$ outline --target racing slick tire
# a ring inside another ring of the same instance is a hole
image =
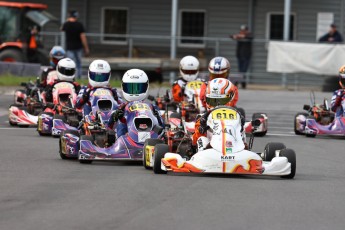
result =
[[[304,135],[304,133],[299,131],[296,127],[297,127],[297,117],[300,115],[304,115],[302,116],[308,117],[308,114],[303,112],[299,112],[301,113],[297,113],[294,117],[294,131],[296,135]]]
[[[261,114],[264,114],[267,118],[267,114],[265,113],[254,113],[252,116],[252,121],[255,121],[256,119],[263,118],[264,120],[264,116]],[[253,133],[254,135],[255,136],[262,137],[266,135],[267,134],[267,130],[263,132],[257,132]]]
[[[149,138],[148,140],[147,138],[144,144],[143,151],[144,151],[143,158],[143,164],[144,168],[149,170],[153,168],[150,166],[149,165],[150,162],[146,162],[150,159],[148,159],[149,155],[146,152],[146,147],[149,146],[156,146],[158,144],[163,144],[164,142],[164,141],[159,139],[155,139]]]
[[[287,175],[281,176],[281,178],[292,179],[294,178],[296,170],[296,155],[294,151],[295,150],[289,149],[284,149],[280,152],[280,156],[286,157],[291,165],[291,173]]]
[[[244,117],[245,120],[246,117],[245,110],[242,108],[236,107],[236,108],[240,114]]]
[[[169,148],[167,144],[158,144],[155,146],[154,155],[154,161],[153,170],[155,174],[166,174],[167,172],[161,169],[161,159],[164,157],[165,153],[169,152]]]
[[[81,135],[80,140],[87,140],[92,142],[93,144],[94,140],[93,136],[87,135]],[[79,162],[82,164],[91,164],[92,162],[92,160],[80,159],[79,160],[79,156],[78,155]]]
[[[62,136],[63,136],[68,133],[78,136],[79,136],[79,132],[75,130],[66,130],[62,131],[62,132],[59,139],[59,152],[61,159],[71,159],[67,157],[66,156],[66,155],[62,153],[62,149],[61,140]]]
[[[269,142],[271,143],[267,143],[264,149],[264,152],[262,157],[264,161],[271,161],[276,155],[275,151],[278,150],[286,149],[286,147],[283,143],[277,142]]]
[[[39,123],[37,127],[37,132],[38,132],[40,136],[49,136],[52,134],[50,133],[43,133],[38,130],[39,126]],[[38,115],[39,116],[43,114],[49,115],[54,117],[54,114],[50,112],[43,112]]]

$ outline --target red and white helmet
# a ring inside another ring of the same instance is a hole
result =
[[[230,63],[226,58],[222,57],[214,57],[209,63],[208,69],[210,74],[209,80],[212,80],[216,78],[228,78],[228,76],[230,72]]]
[[[183,79],[188,82],[190,81],[194,81],[196,79],[199,72],[199,63],[198,59],[193,56],[186,56],[182,58],[180,62],[180,73]]]
[[[234,99],[236,87],[234,86],[230,80],[222,78],[217,78],[208,82],[208,83],[205,96],[206,96],[206,104],[208,109],[218,106],[222,105],[226,105]]]

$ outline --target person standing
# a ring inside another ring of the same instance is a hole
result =
[[[332,24],[331,23],[329,32],[328,32],[319,38],[319,42],[327,42],[332,43],[343,42],[343,40],[342,36],[338,31],[335,24]]]
[[[253,37],[251,33],[248,29],[248,25],[241,25],[240,30],[241,31],[237,34],[230,35],[230,38],[237,40],[236,55],[236,56],[238,60],[238,64],[239,72],[243,73],[244,75],[247,71],[249,66],[252,53],[252,41]]]
[[[82,23],[78,21],[79,13],[74,10],[70,12],[70,15],[66,22],[62,25],[61,30],[65,32],[66,44],[66,53],[67,57],[68,57],[75,61],[77,69],[77,76],[80,80],[82,72],[81,60],[83,52],[83,48],[84,50],[84,55],[87,56],[89,55],[89,49],[84,27]]]

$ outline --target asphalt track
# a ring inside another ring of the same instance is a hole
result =
[[[0,230],[41,230],[81,229],[85,230],[104,229],[148,230],[163,229],[195,229],[202,230],[217,229],[255,230],[260,229],[299,230],[322,229],[343,230],[345,225],[345,177],[344,138],[335,138],[323,137],[309,138],[302,136],[296,136],[293,132],[293,117],[296,112],[302,111],[303,104],[309,104],[309,92],[275,91],[256,91],[240,89],[238,106],[245,108],[248,118],[254,112],[267,112],[269,119],[269,130],[267,136],[254,139],[254,150],[258,152],[263,151],[265,144],[269,142],[283,142],[286,146],[295,150],[297,155],[297,166],[296,177],[292,180],[269,177],[206,175],[155,175],[150,171],[144,169],[140,164],[97,162],[90,165],[82,165],[75,161],[60,159],[58,152],[58,140],[50,137],[39,137],[34,128],[12,128],[7,122],[7,108],[13,99],[13,95],[0,95]],[[331,93],[316,92],[317,101],[321,102],[324,96],[330,99]]]

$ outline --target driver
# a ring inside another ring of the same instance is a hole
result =
[[[222,57],[215,57],[210,61],[208,66],[209,76],[209,81],[211,81],[216,78],[222,78],[227,79],[230,72],[230,63],[226,58]],[[200,99],[202,102],[204,107],[206,107],[206,99],[205,94],[208,82],[201,84]],[[232,87],[234,91],[234,98],[233,98],[235,105],[238,100],[238,91],[236,86],[232,84]]]
[[[142,101],[146,99],[148,95],[149,83],[148,77],[145,72],[139,69],[131,69],[126,71],[122,79],[122,93],[124,98],[127,102],[123,103],[118,109],[113,112],[109,120],[108,124],[110,129],[113,129],[114,124],[117,122],[116,130],[118,139],[121,136],[126,134],[128,131],[126,122],[127,122],[126,118],[129,111],[129,107],[134,104]],[[157,107],[149,103],[144,102],[150,108],[154,115],[157,119],[160,126],[164,127],[164,123],[162,118]]]
[[[50,66],[46,67],[42,72],[41,76],[41,80],[40,84],[43,88],[47,86],[47,77],[49,73],[49,72],[57,70],[56,69],[56,67],[59,61],[64,58],[66,57],[66,53],[64,49],[60,46],[54,46],[51,50],[49,54],[50,64]]]
[[[237,100],[236,96],[237,94],[237,87],[227,79],[221,78],[217,78],[208,82],[205,94],[205,98],[207,111],[196,120],[195,125],[195,131],[192,137],[193,148],[196,149],[197,142],[199,138],[203,136],[206,137],[206,132],[209,127],[206,125],[207,119],[208,114],[209,116],[209,111],[217,106],[221,106],[222,105],[234,107],[236,106]],[[241,116],[242,130],[245,122],[243,116]]]
[[[83,108],[83,116],[88,115],[91,111],[91,105],[89,101],[90,93],[94,91],[97,88],[105,88],[111,90],[114,99],[119,105],[123,103],[122,99],[118,94],[116,88],[111,88],[109,83],[111,76],[111,70],[110,66],[108,62],[104,60],[95,60],[89,65],[88,74],[88,85],[83,87],[79,92],[77,99],[76,108],[80,109]]]
[[[336,113],[335,116],[336,117],[342,117],[344,116],[345,108],[345,102],[344,104],[345,96],[345,65],[344,65],[340,67],[339,72],[339,84],[341,88],[335,91],[334,91],[333,95],[331,99],[331,110]]]
[[[72,59],[68,58],[62,58],[58,63],[56,67],[57,75],[57,79],[47,84],[46,89],[45,98],[47,102],[53,102],[53,96],[52,94],[54,85],[59,82],[69,82],[73,84],[75,89],[76,93],[78,93],[80,89],[80,86],[78,82],[74,81],[75,78],[76,66],[75,62]]]

